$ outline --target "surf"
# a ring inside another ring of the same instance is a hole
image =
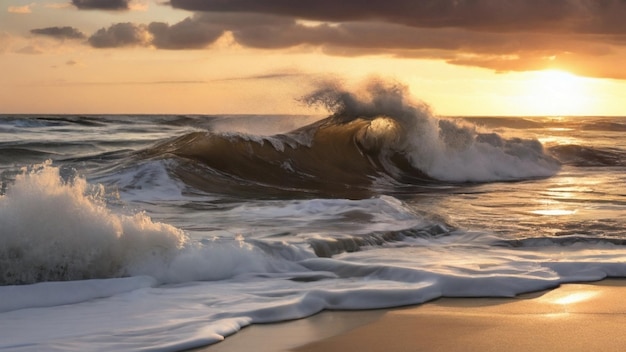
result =
[[[560,163],[547,152],[539,141],[531,139],[507,138],[490,131],[480,131],[477,126],[455,120],[437,117],[425,103],[413,100],[405,86],[374,80],[361,91],[351,92],[339,86],[325,85],[301,99],[310,106],[320,106],[330,111],[330,115],[321,120],[285,133],[266,135],[226,131],[195,131],[163,142],[144,152],[142,158],[173,158],[180,161],[180,167],[174,172],[188,184],[210,192],[234,188],[238,191],[247,186],[269,190],[296,191],[352,198],[381,187],[389,189],[394,187],[510,181],[552,176],[560,169]]]

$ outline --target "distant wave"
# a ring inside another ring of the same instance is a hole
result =
[[[520,117],[465,117],[464,119],[481,126],[489,128],[505,128],[521,130],[532,129],[555,129],[571,131],[596,131],[619,132],[626,131],[626,119],[622,117],[586,117],[582,116],[568,117],[549,117],[551,116],[542,117],[538,116],[530,117],[518,116]]]
[[[145,158],[174,157],[184,161],[175,173],[188,184],[212,191],[249,184],[259,187],[288,190],[298,190],[333,194],[364,190],[381,185],[428,185],[452,183],[506,181],[551,176],[559,170],[560,163],[545,152],[541,143],[536,140],[514,138],[508,139],[494,133],[479,133],[473,125],[433,116],[427,105],[409,100],[404,86],[375,81],[362,92],[350,92],[328,84],[302,99],[308,104],[323,106],[335,112],[327,118],[287,133],[268,136],[230,132],[193,132],[161,143],[142,154]]]
[[[549,148],[550,153],[556,156],[562,163],[575,166],[626,166],[626,155],[625,151],[615,148],[608,148],[590,147],[573,144],[567,144],[563,145],[558,145]]]
[[[626,131],[626,120],[618,121],[613,120],[615,119],[607,120],[589,121],[582,124],[581,128],[585,130],[596,131],[605,131],[618,132],[622,132]]]

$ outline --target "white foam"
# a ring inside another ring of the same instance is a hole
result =
[[[79,303],[94,299],[108,297],[127,292],[156,285],[156,281],[152,277],[144,276],[138,276],[129,278],[107,279],[75,281],[65,282],[47,282],[30,285],[8,286],[0,286],[0,313],[18,309],[44,307],[49,307]]]
[[[382,248],[354,253],[343,254],[337,258],[311,258],[292,263],[290,271],[283,267],[271,274],[245,275],[219,281],[185,282],[176,285],[152,286],[150,279],[130,278],[124,283],[118,279],[28,285],[16,288],[4,287],[0,292],[4,296],[24,295],[32,304],[29,308],[0,312],[0,349],[81,351],[140,350],[169,351],[182,350],[216,342],[249,324],[273,322],[305,317],[326,309],[369,309],[421,303],[443,296],[513,296],[519,293],[550,288],[571,280],[597,280],[608,276],[626,276],[626,270],[621,259],[626,253],[621,248],[589,249],[563,254],[559,250],[529,251],[481,247],[464,247],[448,241],[433,241],[429,247]],[[51,288],[53,297],[62,299],[65,293],[78,297],[73,301],[56,301],[47,298]],[[315,272],[321,280],[312,282],[288,280],[293,277],[316,278]],[[13,303],[12,308],[23,308],[25,303]],[[100,288],[112,295],[96,295]],[[228,261],[229,252],[218,259]],[[44,304],[36,305],[38,296]],[[251,269],[243,264],[242,271]]]
[[[506,139],[495,134],[485,135],[479,134],[474,127],[458,125],[457,121],[436,119],[431,117],[426,123],[422,123],[419,129],[412,126],[407,143],[410,160],[418,168],[425,171],[431,176],[441,180],[461,182],[474,181],[478,182],[491,181],[524,179],[536,177],[545,177],[553,175],[559,170],[559,164],[556,160],[545,154],[540,143],[536,140]],[[423,131],[430,128],[430,132]]]
[[[141,275],[149,275],[158,278],[160,282],[171,283],[181,283],[195,281],[215,281],[256,275],[297,271],[301,271],[302,267],[297,263],[270,256],[261,250],[245,242],[240,236],[232,240],[206,240],[201,243],[190,245],[179,251],[175,257],[166,265],[158,265],[145,261],[129,269],[130,274]]]
[[[168,262],[188,240],[182,231],[166,224],[154,222],[144,213],[126,215],[113,213],[99,196],[101,189],[90,187],[84,179],[78,178],[68,183],[62,182],[58,169],[47,162],[17,176],[15,183],[8,188],[6,195],[0,197],[0,262],[0,283],[31,283],[40,281],[119,277],[127,274],[130,267],[149,261]]]

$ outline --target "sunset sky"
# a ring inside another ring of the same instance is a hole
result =
[[[355,87],[374,76],[406,83],[413,97],[427,102],[437,114],[449,116],[486,115],[626,115],[626,0],[615,0],[291,0],[2,0],[0,11],[0,113],[147,113],[216,114],[227,113],[290,114],[315,113],[296,100],[324,80],[338,80]]]

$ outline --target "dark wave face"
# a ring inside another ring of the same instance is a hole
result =
[[[420,184],[436,183],[438,181],[412,166],[406,155],[384,146],[386,136],[372,136],[372,121],[356,119],[348,123],[337,123],[331,118],[287,134],[264,137],[235,134],[223,134],[207,132],[193,132],[159,145],[148,152],[154,155],[173,155],[185,161],[175,172],[188,183],[205,190],[216,191],[216,187],[248,185],[275,189],[330,194],[365,192],[377,182],[394,184],[398,181]],[[385,118],[391,129],[394,122]]]
[[[186,183],[203,190],[213,192],[241,191],[242,187],[253,186],[264,191],[295,191],[318,194],[362,197],[373,189],[395,187],[435,187],[443,184],[475,182],[507,181],[550,176],[559,170],[559,162],[547,154],[539,141],[528,139],[507,139],[495,133],[479,133],[475,127],[451,120],[436,118],[424,104],[407,101],[404,90],[398,87],[373,84],[363,96],[328,87],[317,91],[304,99],[311,104],[322,104],[336,112],[327,118],[287,133],[267,136],[229,132],[194,132],[163,142],[141,155],[146,158],[173,157],[180,161],[175,173]]]

